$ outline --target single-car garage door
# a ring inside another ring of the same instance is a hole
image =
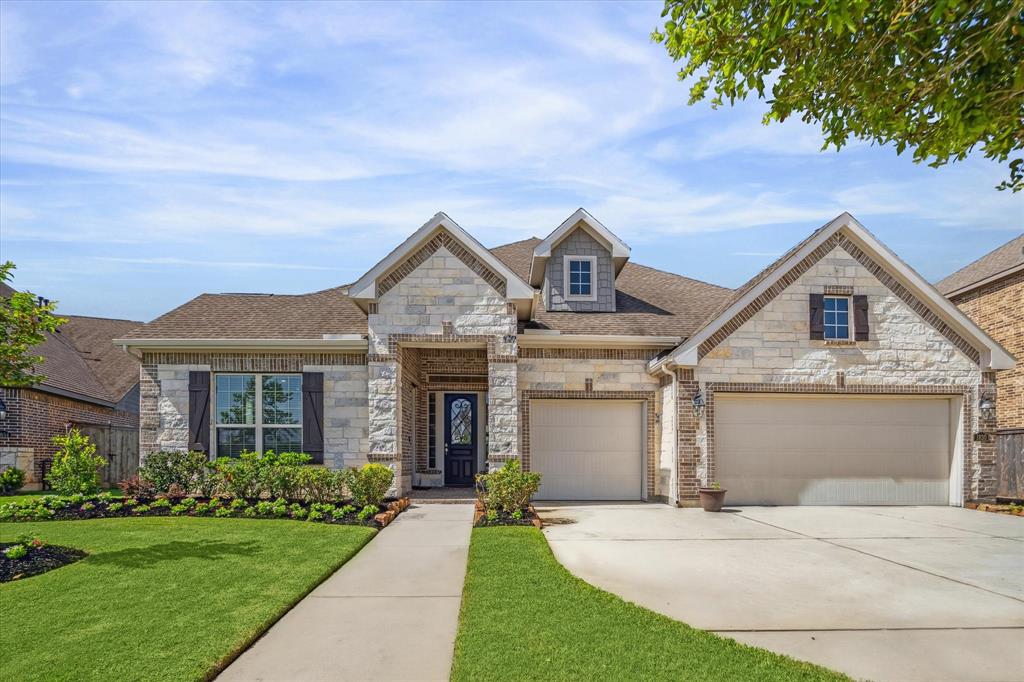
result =
[[[633,500],[642,498],[642,482],[644,438],[642,403],[599,400],[533,400],[530,406],[530,468],[542,474],[541,488],[536,498],[551,500]]]
[[[949,503],[953,436],[951,429],[952,401],[947,397],[772,396],[715,394],[715,446],[717,479],[726,490],[728,504],[813,505],[944,505]]]

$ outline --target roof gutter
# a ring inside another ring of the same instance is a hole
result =
[[[368,349],[367,339],[360,335],[325,335],[322,339],[187,339],[179,338],[157,339],[114,339],[113,343],[126,351],[130,349],[149,350],[250,350],[262,349],[277,350],[283,349],[294,350],[335,350],[355,352]]]

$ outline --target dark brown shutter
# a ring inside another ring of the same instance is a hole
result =
[[[853,295],[853,310],[854,332],[856,341],[867,341],[869,337],[868,304],[868,299],[866,295]]]
[[[312,463],[322,464],[324,451],[323,438],[323,374],[318,372],[303,372],[302,378],[303,434],[303,451],[312,457]]]
[[[189,449],[210,453],[210,395],[211,373],[201,371],[189,371],[189,417],[188,426],[189,440],[188,445]]]
[[[824,340],[824,294],[809,294],[809,307],[810,339],[817,340]]]

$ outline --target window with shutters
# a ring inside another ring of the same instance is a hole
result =
[[[214,418],[215,422],[215,456],[237,457],[242,451],[298,452],[302,450],[302,375],[282,374],[216,374],[215,381]]]
[[[829,340],[848,340],[852,339],[850,316],[850,298],[846,296],[824,296],[824,339]]]

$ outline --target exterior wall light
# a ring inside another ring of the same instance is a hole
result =
[[[978,405],[981,417],[985,420],[991,420],[995,418],[995,400],[990,396],[986,395],[981,398]]]
[[[7,407],[5,402],[0,397],[0,421],[6,420],[7,415]]]
[[[706,407],[705,399],[699,388],[692,398],[692,404],[694,416],[699,418],[703,415]]]

